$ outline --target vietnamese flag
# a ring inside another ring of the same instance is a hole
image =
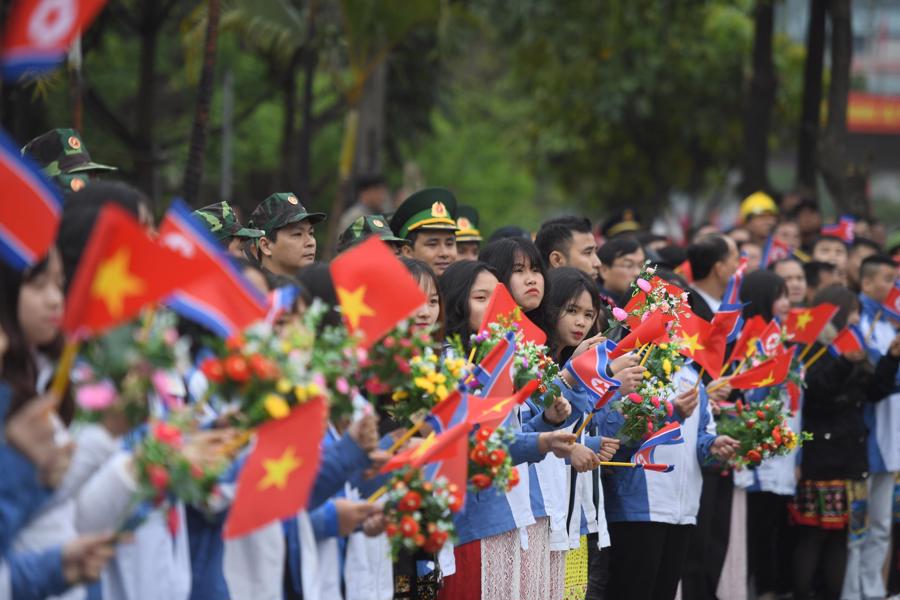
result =
[[[480,424],[492,428],[500,426],[515,407],[525,402],[532,394],[538,385],[538,380],[533,380],[513,394],[506,396],[493,396],[485,397],[469,396],[469,411],[468,420],[470,424]]]
[[[320,397],[294,407],[286,418],[269,420],[258,428],[256,443],[238,478],[236,494],[224,526],[224,539],[240,537],[274,521],[290,517],[306,506],[319,469],[321,441],[325,432],[326,405],[324,399]]]
[[[396,326],[398,322],[410,316],[413,311],[427,301],[417,282],[390,249],[375,235],[360,244],[335,258],[331,263],[330,270],[345,324],[350,332],[362,334],[361,347],[366,348],[371,346]]]
[[[107,204],[101,211],[80,261],[68,294],[62,328],[69,335],[95,334],[132,318],[144,307],[158,301],[180,286],[205,275],[202,267],[159,244],[148,236],[133,216],[117,205]]]
[[[725,353],[727,333],[723,329],[719,329],[695,314],[690,313],[679,320],[679,330],[672,333],[680,338],[679,353],[697,363],[714,379],[720,376]]]
[[[544,331],[530,320],[518,306],[505,285],[498,283],[490,299],[479,328],[479,332],[487,330],[490,324],[498,322],[499,317],[509,317],[515,310],[518,317],[516,321],[520,326],[525,343],[531,341],[539,345],[546,343],[546,335]]]
[[[471,423],[462,422],[439,434],[432,431],[418,446],[402,451],[395,455],[379,469],[381,473],[387,473],[408,466],[412,468],[420,468],[426,464],[441,460],[452,458],[461,452],[463,456],[467,456],[468,433],[471,429]]]
[[[778,352],[775,356],[752,368],[731,378],[728,384],[735,389],[757,389],[781,384],[786,378],[789,372],[795,348],[790,350]]]
[[[608,355],[610,359],[614,359],[632,350],[638,349],[648,343],[653,342],[666,335],[666,324],[668,319],[665,314],[659,311],[654,311],[642,322],[632,330],[632,332],[619,342],[615,348],[610,351]]]
[[[228,338],[256,322],[265,319],[267,312],[266,300],[243,276],[231,263],[229,258],[182,201],[176,200],[171,206],[160,227],[159,243],[179,253],[185,258],[195,263],[198,269],[202,269],[205,275],[184,283],[166,302],[174,310],[183,316],[206,327],[221,337]]]
[[[786,331],[791,341],[807,345],[813,343],[817,338],[819,334],[831,320],[838,311],[838,307],[827,302],[810,308],[796,308],[791,310],[785,322]]]
[[[18,146],[0,131],[0,189],[4,190],[5,201],[0,202],[0,257],[16,269],[21,270],[34,264],[46,256],[55,239],[62,212],[62,199],[59,191],[29,158],[21,156]]]
[[[746,321],[737,341],[727,362],[730,363],[744,359],[749,355],[750,351],[755,343],[766,328],[766,322],[759,314]]]

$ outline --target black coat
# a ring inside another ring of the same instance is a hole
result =
[[[826,353],[812,365],[806,376],[807,387],[802,412],[803,429],[813,434],[813,440],[805,443],[802,450],[801,477],[808,480],[861,479],[867,476],[868,467],[867,450],[867,437],[869,433],[863,418],[864,402],[879,402],[892,392],[899,361],[887,354],[881,358],[875,367],[867,360],[857,363]],[[821,346],[817,343],[809,351],[813,356]]]

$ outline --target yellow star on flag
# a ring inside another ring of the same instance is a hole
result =
[[[365,316],[373,316],[377,313],[365,303],[366,285],[361,285],[352,292],[342,287],[337,288],[338,299],[343,313],[347,318],[352,329],[357,329],[361,318]]]
[[[774,371],[770,371],[767,376],[763,379],[754,383],[753,386],[758,388],[765,387],[769,386],[773,384],[775,380],[774,375]]]
[[[692,356],[699,350],[703,350],[706,348],[698,342],[699,333],[696,333],[692,336],[685,336],[682,341],[684,343],[685,347]]]
[[[424,455],[436,442],[436,434],[432,431],[424,441],[420,445],[416,447],[411,456],[413,459],[417,459]]]
[[[500,413],[507,404],[514,400],[514,397],[508,397],[494,405],[490,408],[485,411],[485,414],[493,412]]]
[[[267,475],[258,483],[258,489],[263,490],[273,487],[283,490],[287,485],[290,476],[294,471],[302,466],[302,459],[294,455],[294,448],[290,446],[285,449],[280,458],[276,459],[263,459],[263,466]]]
[[[797,320],[797,329],[803,331],[809,323],[813,318],[811,311],[807,310],[798,315]]]
[[[136,296],[144,293],[146,287],[144,281],[139,277],[133,276],[129,270],[130,256],[130,248],[122,246],[113,255],[102,262],[95,273],[91,286],[90,292],[92,297],[99,298],[105,305],[111,317],[119,317],[123,312],[124,299],[129,296]]]

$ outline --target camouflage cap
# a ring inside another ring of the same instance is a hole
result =
[[[324,221],[327,216],[323,213],[310,213],[299,201],[295,194],[287,192],[273,193],[264,200],[254,209],[250,219],[250,226],[262,230],[265,235],[270,235],[274,231],[287,225],[301,221],[308,220],[312,225]]]
[[[54,177],[63,174],[86,173],[93,171],[114,171],[118,168],[93,162],[77,131],[73,129],[59,128],[47,132],[33,139],[24,146],[21,151],[23,155],[27,155],[37,162],[46,175]]]
[[[192,213],[209,231],[218,241],[233,237],[258,238],[264,235],[263,231],[244,227],[240,224],[232,207],[227,202],[223,201],[200,208]]]
[[[345,248],[355,243],[363,240],[373,235],[377,235],[383,242],[389,242],[406,244],[409,240],[395,236],[387,224],[387,220],[381,215],[367,215],[358,218],[346,229],[340,234],[337,245],[341,248]]]

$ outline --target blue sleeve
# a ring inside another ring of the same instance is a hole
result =
[[[309,516],[316,540],[319,541],[329,538],[338,536],[339,528],[338,517],[335,504],[333,500],[329,500],[308,514]]]
[[[3,476],[0,480],[0,551],[5,551],[14,538],[18,530],[26,523],[28,519],[51,495],[51,491],[40,483],[35,466],[11,446],[0,443],[0,472]]]
[[[593,398],[585,389],[576,383],[574,387],[570,388],[557,377],[556,383],[565,399],[571,404],[572,408],[570,415],[562,424],[552,425],[543,419],[543,409],[532,411],[538,413],[528,421],[522,424],[523,431],[536,431],[540,432],[551,431],[570,426],[593,409]]]
[[[541,461],[544,455],[538,451],[538,438],[541,433],[533,432],[515,432],[515,438],[509,446],[509,452],[513,465],[516,465],[528,462],[536,463]]]
[[[585,436],[583,443],[585,446],[589,448],[596,453],[600,452],[602,436]]]
[[[361,496],[367,497],[377,490],[388,481],[390,474],[378,474],[368,479],[363,478],[363,469],[358,471],[350,479],[351,486],[359,490]],[[389,435],[385,435],[380,439],[378,447],[382,450],[387,450],[393,445],[394,441],[393,437]]]
[[[368,456],[346,432],[339,441],[323,449],[320,467],[312,491],[308,508],[310,512],[336,494],[341,488],[357,471],[367,468],[370,463]]]
[[[40,552],[18,552],[8,553],[5,557],[10,573],[13,600],[38,600],[63,593],[69,586],[63,575],[62,562],[62,547],[56,547]]]
[[[700,400],[696,410],[701,411],[699,421],[697,442],[696,446],[697,454],[697,458],[700,465],[704,465],[711,458],[710,449],[717,436],[708,431],[711,419],[710,414],[708,396],[704,385],[700,385]]]

